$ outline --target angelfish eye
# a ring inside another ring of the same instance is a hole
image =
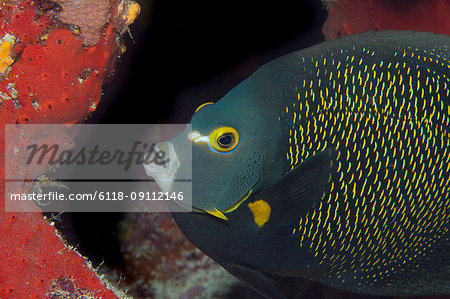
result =
[[[210,144],[211,148],[219,152],[224,153],[230,152],[236,148],[239,142],[239,136],[235,129],[228,127],[222,127],[213,131],[210,135]]]
[[[226,133],[218,137],[217,142],[218,144],[224,148],[227,148],[231,146],[232,144],[234,139],[234,135],[231,133]]]

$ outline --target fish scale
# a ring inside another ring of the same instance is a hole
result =
[[[434,245],[438,242],[449,243],[448,223],[450,215],[449,186],[450,179],[449,124],[450,115],[449,102],[450,67],[446,56],[448,48],[425,50],[409,47],[400,51],[388,52],[353,46],[349,49],[327,50],[317,61],[315,57],[302,56],[297,59],[303,65],[302,74],[310,74],[307,78],[300,80],[297,95],[291,97],[279,119],[286,120],[292,124],[286,157],[292,169],[309,157],[329,147],[335,147],[338,151],[337,165],[338,173],[317,208],[299,220],[299,226],[293,229],[293,234],[298,236],[300,246],[308,248],[321,265],[327,264],[330,270],[322,275],[321,280],[344,285],[347,281],[356,279],[359,290],[383,285],[392,277],[408,280],[408,270],[401,265],[418,268],[432,256]],[[386,57],[392,57],[398,61],[383,62]]]

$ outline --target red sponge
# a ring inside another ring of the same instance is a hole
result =
[[[119,35],[139,14],[139,6],[130,0],[96,0],[34,1],[6,0],[0,2],[0,176],[2,182],[0,186],[0,298],[78,298],[82,295],[98,298],[117,298],[77,252],[65,246],[53,227],[45,220],[37,207],[35,213],[13,213],[5,212],[4,124],[30,123],[73,123],[82,122],[96,107],[100,99],[102,83],[113,70],[114,63],[121,48]],[[48,169],[26,170],[34,175],[38,175]],[[16,146],[26,146],[26,141]],[[53,2],[62,2],[61,6]],[[76,23],[67,23],[71,19]],[[12,165],[13,170],[18,168]]]
[[[323,28],[323,32],[327,40],[346,35],[375,30],[408,30],[425,31],[450,35],[450,1],[446,0],[417,0],[413,1],[405,0],[339,0],[335,1],[326,1],[330,3],[329,14],[326,23]]]

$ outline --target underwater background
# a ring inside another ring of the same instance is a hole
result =
[[[218,100],[263,64],[283,55],[318,43],[324,40],[362,31],[389,29],[413,29],[450,34],[448,1],[373,0],[333,1],[305,0],[277,1],[199,1],[137,0],[142,9],[140,15],[125,36],[127,51],[119,59],[113,78],[103,86],[103,96],[95,111],[87,118],[87,123],[121,124],[136,123],[160,124],[188,123],[197,106],[205,102]],[[65,213],[56,217],[56,225],[66,240],[92,261],[94,266],[118,287],[134,298],[261,298],[256,293],[242,284],[198,250],[183,236],[168,213]],[[300,298],[383,298],[373,296],[359,295],[333,289],[305,280]]]

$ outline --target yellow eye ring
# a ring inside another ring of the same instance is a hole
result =
[[[209,136],[209,144],[211,148],[218,152],[223,153],[227,153],[232,151],[236,148],[239,143],[239,136],[237,132],[234,128],[228,127],[222,127],[213,131]]]
[[[210,105],[215,103],[213,102],[207,102],[202,104],[196,108],[195,113],[199,111],[199,110],[205,106]]]

